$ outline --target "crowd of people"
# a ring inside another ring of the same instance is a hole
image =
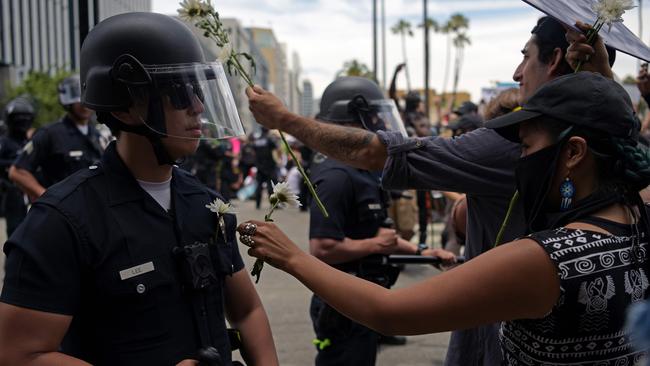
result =
[[[315,118],[293,115],[276,96],[256,85],[246,90],[251,110],[261,128],[240,137],[241,123],[219,89],[226,85],[220,63],[207,62],[196,36],[180,20],[154,13],[127,13],[108,18],[92,29],[82,45],[80,74],[63,80],[57,91],[66,113],[61,119],[35,131],[30,128],[37,112],[28,97],[15,98],[3,107],[7,133],[0,138],[1,211],[7,219],[6,275],[0,301],[0,365],[169,365],[232,365],[231,350],[238,347],[249,366],[279,364],[267,315],[243,262],[235,234],[252,255],[290,274],[314,292],[309,310],[315,334],[316,365],[374,365],[379,342],[403,343],[402,335],[452,331],[445,365],[633,365],[643,362],[648,346],[634,347],[625,323],[629,307],[648,298],[648,236],[650,229],[645,190],[650,183],[650,118],[641,121],[626,91],[612,78],[616,52],[597,37],[593,45],[587,42],[588,25],[577,23],[580,33],[547,16],[535,23],[513,76],[520,88],[504,91],[487,103],[465,102],[437,113],[441,121],[431,121],[420,95],[409,91],[402,101],[395,91],[399,65],[386,95],[373,80],[357,77],[339,77],[325,89]],[[229,200],[254,200],[258,210],[278,181],[286,181],[309,212],[309,254],[302,251],[273,223],[247,220],[230,212]],[[401,268],[390,261],[398,255],[434,257],[446,270],[411,287],[391,290]],[[291,134],[289,146],[309,173],[327,213],[321,211],[273,129]],[[650,103],[650,79],[645,66],[637,77],[641,97]],[[429,229],[437,222],[445,225],[437,249]],[[93,113],[110,134],[91,121]],[[461,253],[468,262],[458,264]]]

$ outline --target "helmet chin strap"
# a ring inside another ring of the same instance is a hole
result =
[[[127,124],[109,114],[107,120],[102,122],[109,126],[109,128],[136,134],[147,138],[152,147],[158,163],[160,165],[173,165],[177,163],[169,154],[162,142],[162,138],[167,136],[164,133],[158,132],[150,128],[142,121],[144,123],[135,126]],[[156,121],[164,121],[164,113],[160,97],[151,97],[148,108],[148,119]]]

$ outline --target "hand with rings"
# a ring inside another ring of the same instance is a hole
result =
[[[241,243],[251,248],[253,248],[255,242],[252,237],[251,235],[240,235],[240,239]]]
[[[269,222],[253,221],[249,221],[239,224],[237,230],[240,235],[240,242],[244,245],[250,248],[247,253],[254,257],[261,259],[275,267],[286,270],[288,265],[295,258],[306,254],[301,250],[274,224]]]

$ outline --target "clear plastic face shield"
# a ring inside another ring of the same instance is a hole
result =
[[[363,96],[359,95],[351,100],[343,100],[333,103],[328,110],[328,111],[316,118],[339,123],[345,123],[350,122],[361,120],[365,129],[374,132],[381,130],[386,131],[398,132],[407,138],[407,132],[396,105],[394,101],[388,99],[367,101]]]
[[[364,124],[366,128],[374,132],[381,130],[393,132],[400,132],[405,137],[407,137],[407,133],[405,127],[395,103],[393,100],[376,100],[370,102],[369,109],[370,109],[369,118],[364,118]]]
[[[241,136],[245,134],[224,70],[220,62],[152,66],[145,67],[159,96],[149,101],[149,107],[141,117],[144,124],[150,129],[163,136],[192,139],[222,139],[232,137]],[[135,88],[130,90],[133,95],[137,95],[139,89]],[[154,106],[158,103],[157,107],[151,108],[153,100]]]

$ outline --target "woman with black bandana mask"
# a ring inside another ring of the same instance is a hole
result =
[[[243,223],[238,230],[248,236],[243,244],[250,246],[249,254],[264,260],[294,276],[341,313],[384,334],[418,334],[460,329],[503,320],[500,335],[505,365],[629,365],[636,364],[644,355],[633,350],[624,329],[625,313],[629,305],[646,297],[649,285],[647,276],[648,216],[638,194],[639,189],[650,184],[650,152],[636,141],[638,126],[629,98],[621,86],[597,74],[584,72],[558,78],[539,89],[519,111],[491,121],[487,126],[522,144],[522,156],[517,167],[517,179],[531,235],[500,246],[452,270],[407,288],[388,290],[337,271],[300,251],[274,224],[257,222],[253,231]]]

